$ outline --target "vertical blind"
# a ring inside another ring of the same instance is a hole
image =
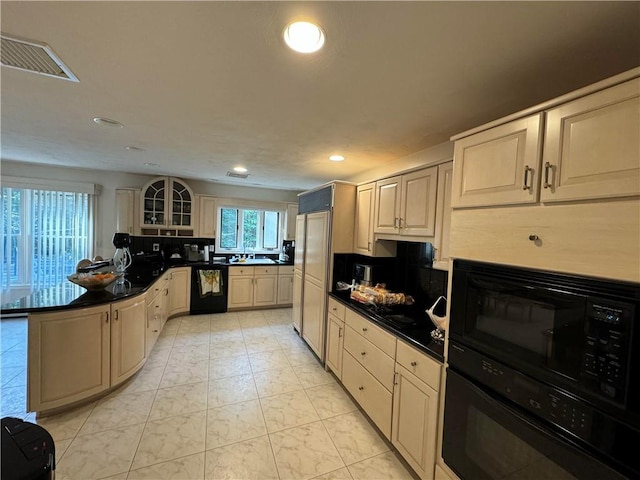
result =
[[[93,245],[93,195],[85,193],[68,192],[33,189],[19,189],[2,187],[2,290],[9,290],[15,286],[30,285],[31,290],[38,290],[65,281],[67,276],[75,271],[75,266],[80,259],[89,258]]]

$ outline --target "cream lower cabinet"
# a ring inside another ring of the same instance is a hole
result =
[[[111,309],[111,385],[118,384],[133,375],[144,363],[146,359],[146,348],[147,318],[146,303],[144,295],[112,304]]]
[[[28,325],[28,410],[39,412],[53,409],[88,398],[105,390],[110,386],[110,377],[111,312],[108,304],[79,310],[34,314],[29,314]]]
[[[328,301],[328,320],[326,366],[340,379],[342,378],[343,350],[345,325],[344,321],[345,313],[345,307],[331,297]]]
[[[169,275],[166,273],[163,279],[157,281],[147,293],[146,345],[146,351],[147,357],[153,348],[167,319],[168,311],[168,293],[169,295],[168,279]]]
[[[191,278],[191,267],[178,267],[176,268],[172,268],[169,273],[169,288],[168,315],[171,316],[183,313],[188,313],[190,308]]]
[[[345,309],[345,326],[344,349],[342,362],[342,382],[347,389],[384,435],[389,439],[391,438],[392,399],[396,342],[395,337],[352,310]]]
[[[440,379],[441,367],[439,363],[410,347],[403,342],[399,340],[395,368],[395,381],[393,398],[392,443],[421,478],[426,480],[434,478],[438,413],[438,392]]]
[[[325,307],[326,295],[324,286],[309,276],[306,276],[304,280],[304,302],[302,306],[302,315],[303,321],[302,332],[302,336],[312,350],[319,358],[323,357],[324,340],[323,335],[323,324],[325,317]]]
[[[247,308],[273,306],[277,304],[278,290],[278,266],[257,266],[253,267],[241,266],[229,267],[228,310]]]
[[[277,305],[291,305],[293,302],[293,293],[294,271],[294,266],[278,266],[278,277],[277,300]]]

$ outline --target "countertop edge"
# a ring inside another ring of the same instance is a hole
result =
[[[444,364],[444,352],[441,354],[433,350],[427,345],[405,333],[400,330],[396,329],[372,316],[363,308],[358,308],[358,305],[352,302],[348,301],[332,292],[327,295],[359,314],[364,316],[373,323],[394,335],[399,339],[423,352],[439,362],[439,363]],[[441,347],[444,351],[444,346]]]

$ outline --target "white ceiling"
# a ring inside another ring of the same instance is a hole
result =
[[[1,1],[1,32],[48,43],[81,81],[74,83],[1,67],[1,159],[144,174],[162,174],[276,188],[303,190],[336,178],[346,180],[368,169],[388,166],[396,159],[442,142],[457,133],[640,65],[640,2],[76,2]],[[324,49],[317,54],[301,55],[286,48],[280,36],[284,25],[296,19],[313,19],[322,25],[328,37]],[[247,180],[228,179],[225,173],[237,164],[250,169]],[[91,119],[97,115],[124,123],[123,129],[96,126]],[[348,158],[340,164],[326,160],[336,152]],[[145,153],[125,151],[127,144],[146,149]],[[156,168],[146,167],[145,162],[159,164]]]

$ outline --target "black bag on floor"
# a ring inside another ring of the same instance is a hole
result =
[[[55,449],[54,442],[49,432],[41,426],[12,417],[3,417],[1,421],[1,480],[39,480],[52,479],[55,468]]]

